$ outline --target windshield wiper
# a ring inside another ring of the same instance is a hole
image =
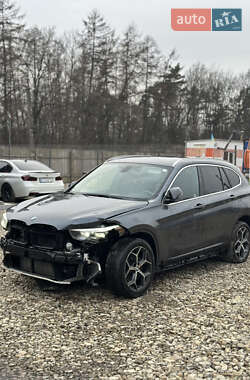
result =
[[[110,198],[110,196],[105,194],[91,193],[81,193],[82,195],[87,196],[94,196],[99,197]]]
[[[81,193],[82,195],[89,196],[93,196],[107,198],[120,199],[127,200],[131,200],[131,198],[129,197],[114,195],[110,194],[112,195],[105,194],[91,193]]]
[[[124,196],[112,195],[110,195],[110,198],[118,199],[127,200],[133,200],[133,198]]]
[[[131,197],[122,196],[114,195],[110,194],[112,195],[105,194],[93,193],[83,193],[79,192],[75,193],[71,192],[70,194],[80,194],[86,196],[100,197],[107,198],[119,199],[126,200],[137,200],[139,199],[135,199]]]

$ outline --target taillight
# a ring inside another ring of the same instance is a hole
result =
[[[58,176],[54,179],[57,181],[61,181],[62,180],[61,176]]]
[[[38,178],[34,177],[28,175],[23,176],[21,177],[23,181],[37,181],[37,179]]]

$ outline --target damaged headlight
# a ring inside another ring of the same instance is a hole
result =
[[[103,226],[95,228],[81,229],[73,229],[69,230],[69,232],[72,238],[77,240],[80,241],[91,240],[98,241],[106,238],[111,231],[117,231],[118,235],[120,236],[124,235],[125,231],[121,226],[117,225],[112,225],[114,226]]]
[[[3,214],[2,218],[1,223],[2,228],[5,230],[7,229],[8,221],[6,210]]]

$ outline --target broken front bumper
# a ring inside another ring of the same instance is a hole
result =
[[[88,253],[84,252],[82,248],[75,249],[71,251],[53,251],[20,245],[13,241],[5,238],[1,238],[0,245],[3,250],[4,255],[3,264],[4,268],[29,276],[60,284],[69,284],[76,281],[84,280],[88,282],[94,281],[97,276],[102,273],[101,266],[99,262],[90,259]]]

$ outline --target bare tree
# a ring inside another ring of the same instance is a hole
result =
[[[142,42],[142,50],[141,63],[143,86],[143,91],[141,101],[142,115],[143,119],[142,130],[142,142],[145,143],[149,141],[151,137],[152,132],[150,127],[151,125],[150,117],[151,111],[149,87],[153,85],[156,80],[158,76],[160,65],[160,53],[157,45],[153,38],[147,35]]]
[[[18,62],[20,58],[20,51],[19,47],[20,39],[20,34],[24,26],[22,23],[23,17],[20,13],[14,2],[7,0],[0,0],[0,87],[2,95],[0,99],[1,103],[0,116],[3,129],[3,138],[8,137],[10,145],[11,143],[11,126],[13,110],[13,96],[15,91],[14,82],[14,78],[18,71]]]
[[[41,115],[44,108],[47,103],[49,94],[48,78],[49,65],[52,57],[52,46],[54,42],[54,30],[50,29],[42,31],[35,27],[25,32],[24,37],[24,44],[22,58],[22,64],[25,69],[23,71],[23,86],[25,90],[26,98],[26,120],[29,132],[29,138],[30,146],[33,147],[38,141],[41,134],[41,129],[42,125],[41,120]]]
[[[3,142],[25,143],[28,139],[31,147],[38,143],[49,144],[85,144],[96,143],[100,144],[133,143],[183,143],[184,139],[190,138],[209,137],[212,131],[216,137],[227,137],[232,130],[244,130],[249,133],[250,107],[249,94],[250,78],[249,71],[237,76],[198,64],[191,66],[184,75],[179,58],[174,50],[167,56],[162,55],[152,37],[139,35],[135,25],[130,25],[120,37],[115,32],[95,9],[83,20],[82,31],[65,34],[61,39],[57,36],[54,29],[24,28],[19,11],[11,0],[0,0],[0,135]]]

